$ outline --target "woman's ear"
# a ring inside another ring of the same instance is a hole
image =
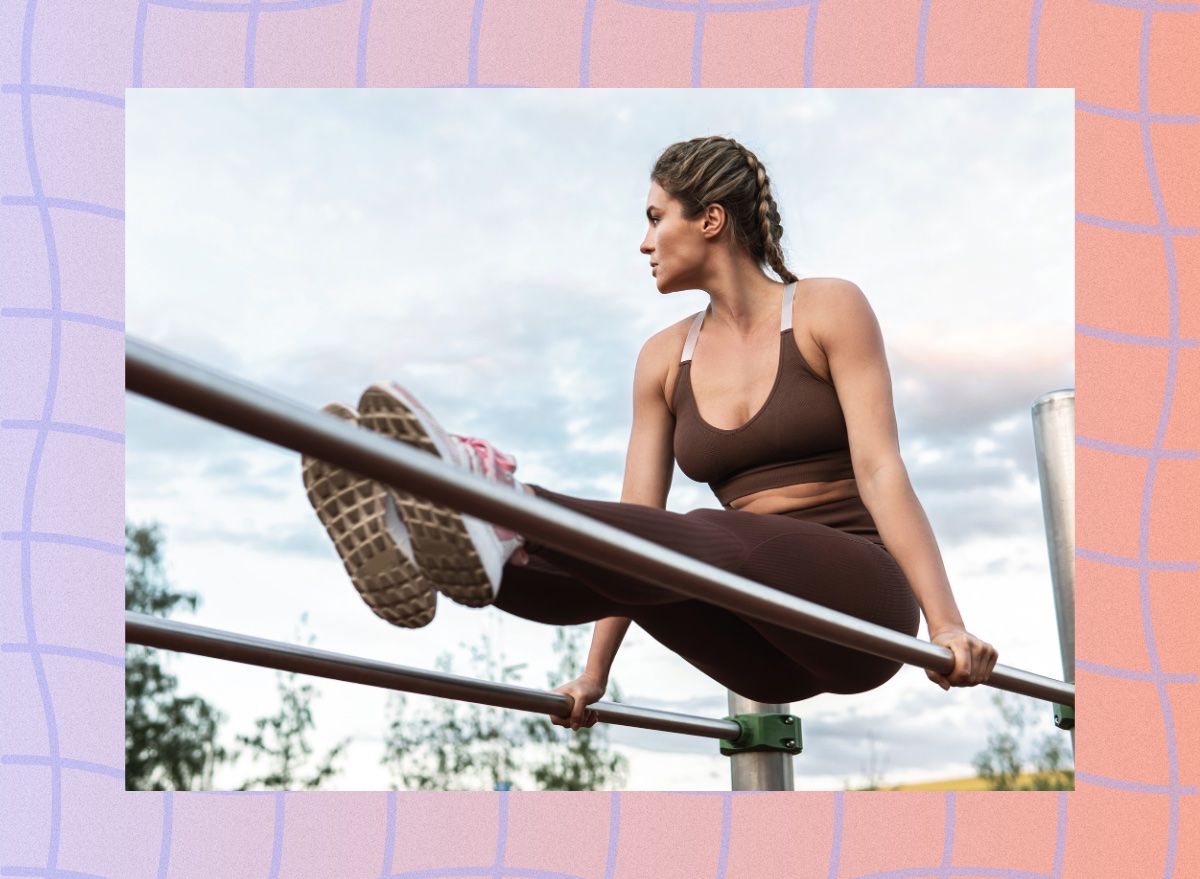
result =
[[[703,222],[701,226],[702,233],[708,238],[714,238],[720,235],[725,227],[727,218],[724,207],[719,204],[711,204],[705,209]]]

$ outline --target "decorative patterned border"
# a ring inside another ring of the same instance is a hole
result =
[[[1197,347],[1200,200],[1194,182],[1200,97],[1193,86],[1200,4],[1162,0],[1007,0],[984,5],[927,0],[725,0],[274,0],[11,1],[0,9],[6,52],[0,55],[0,339],[0,670],[0,876],[95,877],[211,875],[435,877],[736,876],[764,870],[827,877],[1200,876],[1196,796],[1199,653],[1185,622],[1199,618]],[[1074,87],[1077,97],[1078,651],[1080,715],[1077,791],[1072,794],[574,794],[565,809],[557,794],[125,794],[116,740],[91,731],[117,728],[123,636],[114,600],[122,550],[123,91],[126,86],[503,86],[871,86]]]

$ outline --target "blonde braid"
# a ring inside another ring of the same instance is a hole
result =
[[[758,193],[757,208],[757,215],[766,261],[785,283],[794,283],[798,279],[786,268],[781,245],[783,231],[777,206],[770,189],[770,180],[762,164],[751,150],[731,139],[729,141],[741,154],[755,175]]]

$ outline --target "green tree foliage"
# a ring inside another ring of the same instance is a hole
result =
[[[201,696],[179,696],[177,678],[166,671],[161,652],[138,645],[125,645],[126,708],[125,737],[126,741],[125,774],[127,790],[210,789],[215,765],[227,759],[226,751],[215,742],[223,715]],[[125,608],[139,613],[167,617],[180,606],[194,612],[200,602],[198,594],[173,591],[164,573],[162,553],[163,538],[158,525],[136,526],[125,523]]]
[[[407,790],[477,790],[512,784],[513,775],[520,770],[513,751],[523,743],[523,729],[516,712],[452,699],[436,699],[428,710],[410,711],[409,696],[392,694],[389,704],[390,721],[385,736],[385,754],[382,762],[388,766],[397,785]],[[505,683],[519,683],[521,666],[505,666],[503,655],[496,658],[489,639],[485,634],[482,647],[460,643],[459,647],[470,651],[469,677]],[[455,673],[452,655],[447,651],[435,659],[435,669],[447,673]]]
[[[610,755],[604,747],[605,731],[600,727],[572,732],[552,725],[548,718],[450,699],[437,699],[428,710],[412,711],[407,697],[396,693],[390,701],[383,762],[389,768],[398,787],[411,790],[475,790],[501,787],[521,789],[523,782],[545,790],[591,790],[619,786],[627,773],[627,761],[619,755]],[[489,639],[484,637],[482,647],[459,645],[470,652],[470,677],[506,683],[519,683],[522,665],[505,665],[503,655],[495,656]],[[547,676],[551,688],[578,676],[581,631],[559,628],[554,646],[561,659],[558,671]],[[434,663],[438,670],[454,674],[452,655],[444,652]]]
[[[524,722],[530,741],[540,744],[544,759],[530,768],[534,779],[541,790],[579,790],[620,789],[628,778],[628,762],[625,757],[607,750],[607,726],[600,724],[575,731],[556,726],[545,716],[526,715]],[[548,675],[548,687],[554,688],[578,677],[584,671],[580,656],[582,649],[582,631],[577,628],[557,627],[554,649],[559,656],[559,669]],[[609,701],[622,701],[618,685],[613,680],[609,688]]]
[[[318,789],[337,774],[334,764],[350,744],[349,738],[340,741],[320,760],[313,765],[313,749],[310,736],[315,727],[312,706],[320,692],[308,681],[299,682],[297,674],[277,672],[276,681],[281,706],[275,714],[257,719],[253,735],[238,735],[239,757],[246,755],[256,762],[264,762],[267,766],[265,773],[246,781],[238,790],[261,789],[277,790]],[[300,638],[310,645],[315,639],[314,635]],[[307,621],[307,613],[301,616],[302,627]]]
[[[1066,733],[1055,729],[1030,744],[1027,732],[1036,721],[1038,710],[1046,710],[1042,702],[997,691],[992,694],[992,701],[999,712],[1001,724],[990,723],[987,747],[975,756],[973,763],[979,777],[985,779],[992,790],[1074,790],[1074,772],[1065,741]],[[1018,780],[1025,772],[1033,772],[1032,779],[1026,784]]]

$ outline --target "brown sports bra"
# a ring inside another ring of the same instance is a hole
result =
[[[798,484],[849,479],[854,477],[844,416],[834,387],[815,373],[797,349],[792,328],[792,306],[796,284],[785,286],[780,341],[780,354],[774,386],[760,410],[739,428],[729,430],[713,427],[701,417],[691,388],[690,369],[692,355],[706,312],[698,313],[688,334],[673,395],[675,422],[673,444],[675,457],[685,475],[694,480],[708,483],[721,503],[726,506],[736,499],[758,491]]]

